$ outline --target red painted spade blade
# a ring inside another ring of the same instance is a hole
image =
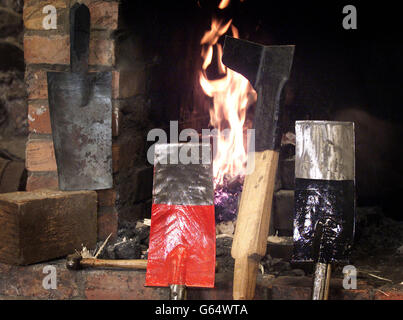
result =
[[[177,148],[181,149],[185,145],[189,148],[189,144],[161,144],[156,146],[155,151],[154,183],[149,248],[146,281],[146,286],[168,286],[172,284],[184,285],[190,287],[214,287],[215,269],[215,224],[213,199],[214,195],[210,145],[191,144],[204,155],[204,159],[200,154],[200,161],[205,160],[207,154],[210,164],[171,164],[169,154]]]

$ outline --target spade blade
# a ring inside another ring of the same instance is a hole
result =
[[[214,193],[211,157],[211,149],[209,144],[156,144],[155,152],[153,198],[149,249],[146,279],[146,286],[157,286],[184,285],[188,287],[214,287],[215,269],[215,226],[214,205],[213,201]],[[182,154],[194,151],[193,164],[177,163],[176,151]]]
[[[355,212],[355,197],[354,124],[349,122],[311,121],[296,121],[296,157],[295,168],[296,178],[295,197],[294,240],[293,262],[314,262],[327,263],[338,262],[343,263],[348,262],[349,255],[354,236]]]

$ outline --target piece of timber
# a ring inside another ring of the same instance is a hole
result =
[[[130,260],[131,259],[125,260],[115,260],[97,259],[85,258],[80,261],[81,266],[84,267],[95,267],[93,268],[102,267],[111,268],[134,269],[139,269],[146,270],[147,264],[147,260],[136,259]]]
[[[261,258],[266,254],[267,241],[271,212],[275,178],[279,155],[278,151],[267,150],[266,151],[254,153],[255,161],[255,169],[251,174],[246,176],[243,189],[237,221],[237,226],[234,237],[231,254],[235,260],[234,283],[233,293],[234,299],[250,299],[254,297],[255,288],[258,265]]]
[[[97,193],[93,191],[78,191],[68,192],[45,190],[30,192],[19,192],[0,194],[0,262],[15,265],[26,265],[49,260],[65,256],[76,250],[80,251],[83,245],[90,249],[95,248],[97,237]]]

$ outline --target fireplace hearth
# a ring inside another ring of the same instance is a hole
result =
[[[401,265],[403,261],[403,218],[400,208],[400,195],[403,190],[402,154],[398,148],[403,137],[400,79],[403,68],[401,57],[403,49],[390,21],[377,28],[368,22],[375,11],[371,4],[357,6],[360,19],[358,30],[345,30],[342,26],[342,6],[334,4],[323,5],[257,2],[252,0],[187,0],[170,2],[133,0],[81,0],[91,13],[88,73],[111,72],[112,136],[112,188],[81,193],[90,206],[97,199],[95,219],[88,211],[85,220],[94,236],[81,232],[79,237],[92,239],[75,250],[91,258],[110,260],[148,259],[150,240],[150,221],[153,205],[154,168],[147,158],[150,147],[156,142],[147,138],[151,130],[157,128],[167,131],[168,143],[176,137],[170,131],[171,121],[177,122],[179,131],[192,128],[200,137],[203,130],[242,128],[230,136],[238,145],[218,143],[219,162],[225,169],[214,171],[215,184],[216,276],[215,288],[188,288],[188,299],[232,299],[234,263],[231,253],[245,177],[246,152],[246,132],[253,127],[257,94],[249,83],[239,100],[221,103],[221,98],[229,91],[240,92],[233,82],[235,72],[220,64],[225,35],[266,45],[296,45],[289,82],[281,94],[282,111],[280,115],[281,137],[266,253],[259,263],[255,299],[312,299],[313,265],[292,262],[294,223],[296,141],[294,124],[298,120],[346,121],[355,123],[355,174],[356,210],[355,233],[350,262],[358,272],[358,289],[343,289],[343,265],[336,265],[332,273],[329,299],[390,300],[403,298]],[[70,10],[76,1],[64,0],[0,0],[0,197],[11,192],[47,192],[64,203],[65,208],[74,207],[74,200],[60,190],[48,93],[48,72],[70,72]],[[144,287],[146,270],[114,268],[86,268],[78,271],[68,270],[64,254],[45,255],[29,265],[0,263],[0,299],[169,299],[169,289]],[[35,202],[35,195],[32,206],[41,212],[42,219],[54,221],[55,233],[65,230],[61,223],[68,220],[73,227],[81,222],[77,214],[60,222],[40,211],[47,206]],[[55,266],[59,278],[57,290],[46,290],[42,285],[45,266]],[[9,212],[20,206],[20,199],[5,204],[0,199],[0,224],[10,225]],[[0,231],[0,255],[6,250],[1,241],[14,234],[11,229]],[[71,245],[62,237],[55,237],[67,249]],[[236,160],[231,158],[240,148],[245,152]],[[55,212],[65,212],[55,203]],[[15,248],[24,247],[15,241]]]

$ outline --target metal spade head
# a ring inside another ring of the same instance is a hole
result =
[[[90,24],[90,14],[88,8],[82,4],[76,4],[70,10],[71,63],[71,72],[48,72],[48,85],[49,107],[55,153],[58,170],[59,186],[61,190],[87,190],[107,189],[112,187],[112,113],[111,90],[112,76],[111,72],[87,73],[88,67]]]
[[[296,177],[295,200],[294,243],[293,262],[317,262],[321,263],[348,262],[349,255],[354,235],[355,209],[355,199],[354,124],[347,122],[313,121],[296,121],[296,158],[295,167]]]
[[[222,61],[228,67],[241,74],[247,78],[255,89],[258,95],[254,118],[255,140],[255,151],[274,150],[279,150],[281,140],[280,125],[280,100],[283,89],[289,77],[293,60],[295,46],[291,45],[279,46],[267,46],[247,41],[226,36],[223,51]]]
[[[146,279],[146,286],[162,286],[181,285],[193,287],[213,287],[215,275],[215,228],[214,205],[213,201],[214,193],[211,157],[211,149],[209,144],[187,144],[157,144],[155,150],[153,200],[151,220],[150,240]],[[177,151],[181,156],[191,153],[192,163],[186,164],[178,162]]]

